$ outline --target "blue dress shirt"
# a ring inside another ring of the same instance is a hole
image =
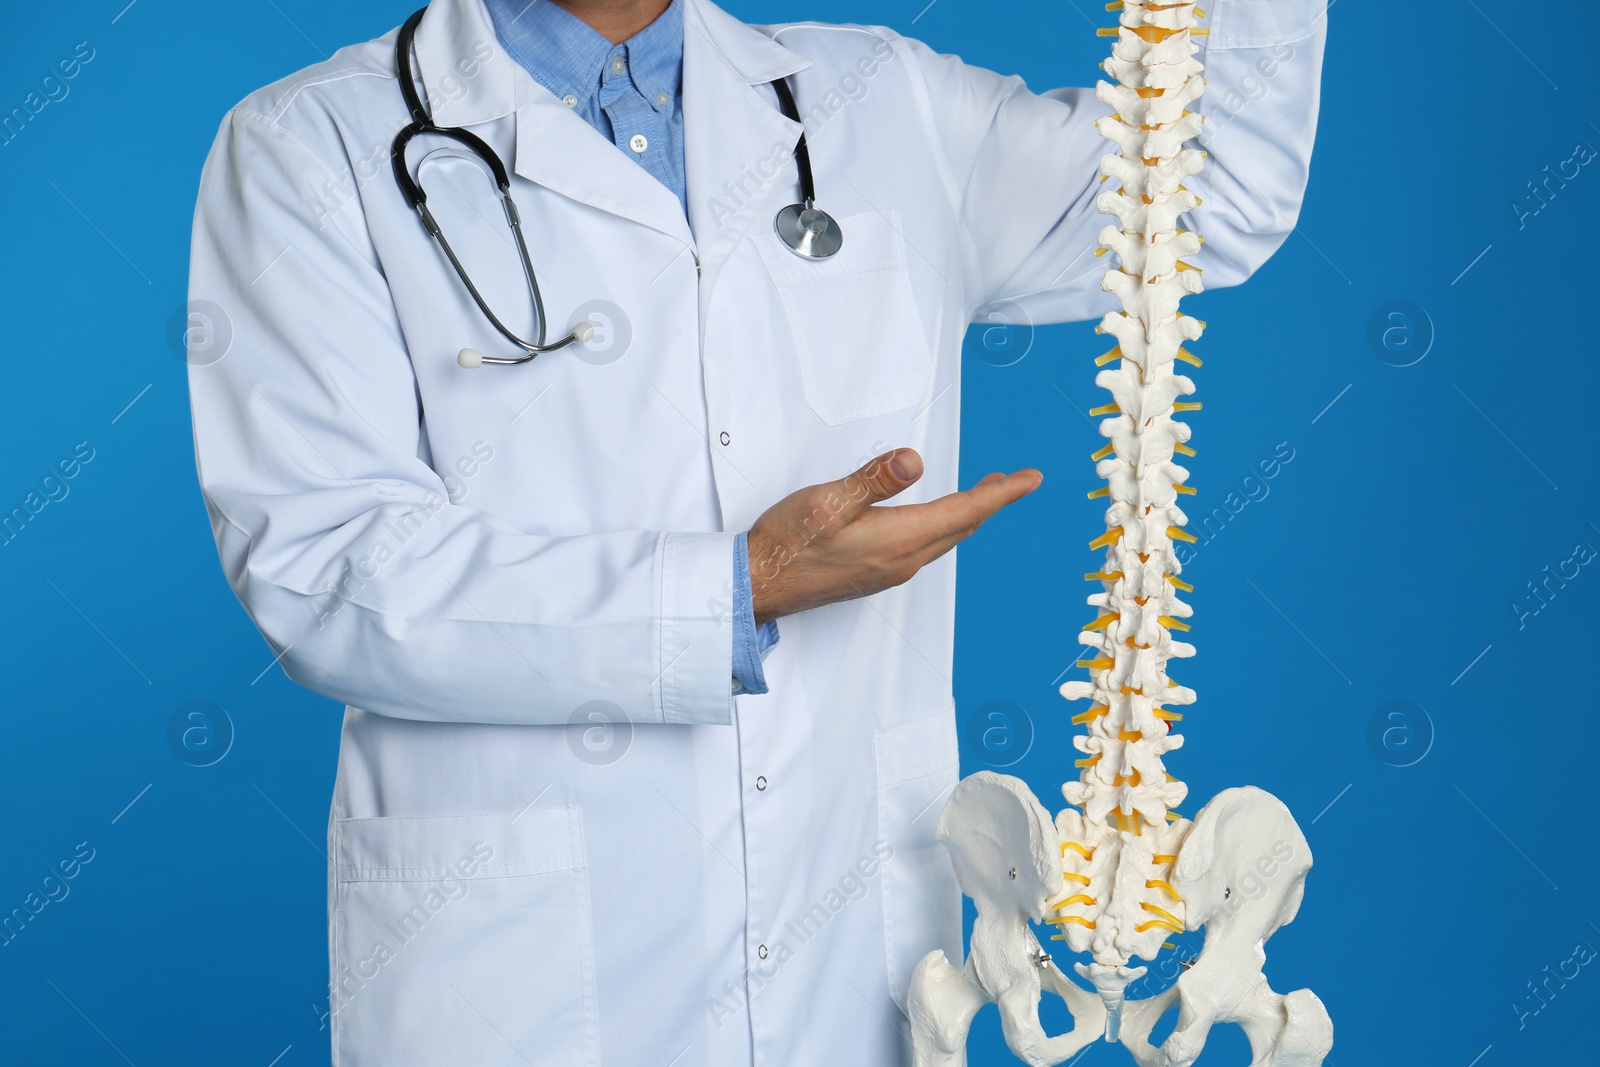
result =
[[[687,213],[681,101],[681,71],[683,28],[680,0],[674,0],[655,21],[624,42],[615,45],[575,15],[550,0],[486,0],[499,39],[508,52],[539,83],[674,192]]]
[[[675,193],[688,215],[682,128],[681,81],[683,28],[680,0],[673,0],[653,23],[616,45],[553,0],[485,0],[499,39],[509,54],[540,84]],[[759,695],[768,691],[762,664],[779,637],[776,621],[755,625],[746,533],[739,533],[734,541],[732,622],[733,626],[732,685],[733,691]]]

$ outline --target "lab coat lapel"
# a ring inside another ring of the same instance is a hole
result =
[[[707,0],[684,0],[683,101],[687,200],[705,290],[732,248],[758,220],[770,220],[781,195],[794,184],[793,150],[803,127],[784,116],[763,84],[805,68],[811,62],[729,15]]]
[[[704,277],[715,270],[754,222],[776,211],[779,192],[793,186],[793,150],[803,126],[784,117],[762,85],[810,66],[810,61],[729,15],[708,0],[684,0],[683,101],[688,220],[672,192],[533,80],[499,43],[483,0],[434,0],[418,28],[415,62],[438,125],[470,127],[515,115],[514,173],[566,197],[647,226],[696,246]]]
[[[516,144],[514,170],[519,175],[567,197],[652,228],[692,245],[694,239],[677,196],[665,185],[537,83],[519,67],[516,83],[517,101]]]
[[[433,0],[415,36],[417,64],[438,125],[470,127],[515,114],[514,173],[566,197],[657,230],[690,244],[694,241],[682,207],[673,192],[542,87],[501,47],[483,0]]]

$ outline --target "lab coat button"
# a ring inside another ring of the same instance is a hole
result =
[[[731,437],[729,433],[724,430],[720,435],[719,439],[722,445],[726,446],[731,443]]]
[[[756,780],[756,789],[759,791],[765,791],[769,782],[765,776],[758,776]]]
[[[634,134],[630,139],[628,143],[631,150],[638,154],[643,154],[648,147],[649,142],[645,136],[638,134]]]
[[[758,953],[759,958],[764,960],[768,958],[769,951],[766,945],[763,944],[758,947]]]

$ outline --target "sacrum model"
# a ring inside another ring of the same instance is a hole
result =
[[[1200,406],[1180,400],[1195,389],[1174,363],[1201,364],[1183,345],[1201,337],[1203,323],[1177,310],[1181,297],[1202,291],[1200,271],[1183,259],[1198,254],[1203,238],[1177,228],[1177,218],[1200,202],[1181,182],[1201,169],[1205,153],[1183,146],[1199,134],[1203,117],[1189,108],[1203,89],[1194,4],[1123,0],[1112,57],[1102,67],[1117,83],[1100,82],[1096,96],[1116,111],[1097,126],[1121,151],[1104,157],[1099,210],[1118,219],[1099,238],[1117,260],[1101,284],[1122,302],[1097,328],[1118,343],[1096,361],[1113,402],[1092,411],[1109,443],[1092,457],[1106,485],[1089,496],[1107,498],[1106,532],[1089,545],[1107,552],[1088,603],[1099,610],[1079,635],[1091,680],[1064,683],[1063,697],[1092,703],[1072,721],[1088,728],[1076,741],[1080,779],[1062,786],[1069,806],[1052,819],[1023,782],[982,771],[960,781],[937,823],[962,887],[978,906],[968,959],[959,970],[937,949],[920,961],[908,1000],[917,1067],[960,1067],[972,1018],[985,1003],[997,1003],[1007,1044],[1018,1057],[1036,1067],[1061,1063],[1099,1037],[1123,1043],[1142,1066],[1185,1067],[1198,1057],[1214,1022],[1237,1022],[1246,1030],[1256,1067],[1317,1067],[1332,1046],[1332,1024],[1320,1000],[1308,989],[1277,995],[1262,976],[1264,940],[1296,915],[1312,858],[1305,838],[1282,801],[1252,786],[1223,791],[1190,822],[1172,810],[1188,793],[1162,762],[1184,739],[1171,730],[1196,694],[1168,677],[1167,662],[1196,652],[1170,633],[1189,630],[1174,539],[1193,540],[1176,499],[1187,492],[1190,427],[1173,416]],[[1147,972],[1131,960],[1155,958],[1170,933],[1203,928],[1204,948],[1171,989],[1148,1000],[1124,1000],[1125,988]],[[1072,951],[1089,956],[1073,968],[1092,990],[1069,979],[1036,940],[1029,921],[1048,923]],[[1045,988],[1064,998],[1076,1024],[1068,1034],[1049,1036],[1037,1017]],[[1158,1048],[1147,1040],[1159,1017],[1177,1006],[1177,1027]]]

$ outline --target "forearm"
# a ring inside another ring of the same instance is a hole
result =
[[[316,497],[277,500],[255,539],[227,518],[208,494],[225,573],[290,678],[327,697],[377,713],[411,719],[561,725],[588,701],[606,700],[636,722],[727,723],[731,710],[728,618],[716,608],[725,583],[732,534],[632,531],[559,538],[522,535],[474,509],[433,501],[376,504],[345,521],[295,538],[293,550],[279,537]],[[325,515],[329,499],[314,502]]]

